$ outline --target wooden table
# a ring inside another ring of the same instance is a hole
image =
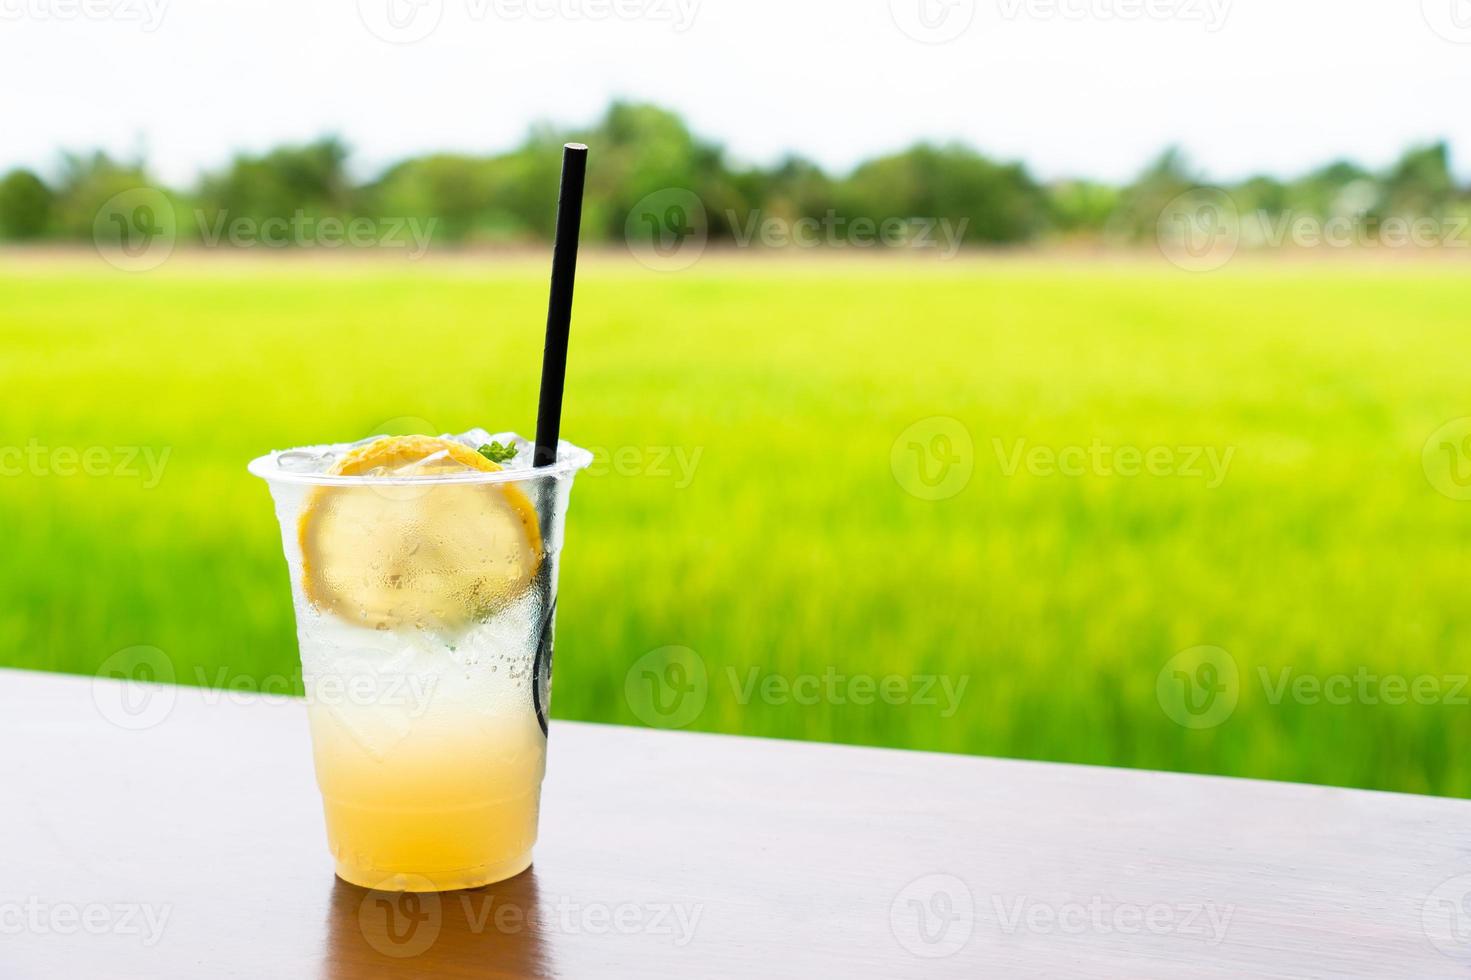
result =
[[[1279,784],[554,722],[539,843],[532,871],[482,890],[416,897],[373,893],[336,881],[330,870],[300,701],[0,670],[0,977],[444,977],[554,975],[672,976],[1259,977],[1464,977],[1471,968],[1471,809],[1467,802]]]

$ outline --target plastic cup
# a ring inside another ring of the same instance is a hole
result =
[[[589,453],[565,442],[550,467],[441,475],[333,476],[300,468],[301,451],[274,453],[251,462],[249,471],[269,482],[290,575],[316,771],[337,875],[350,883],[380,890],[435,891],[476,887],[514,876],[531,864],[545,759],[558,567],[572,479],[592,459]]]

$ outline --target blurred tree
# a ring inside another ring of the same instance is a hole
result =
[[[197,196],[207,222],[214,222],[223,216],[230,220],[244,218],[259,223],[271,218],[290,219],[298,212],[317,218],[328,216],[346,217],[352,213],[353,186],[344,167],[350,151],[339,139],[329,136],[306,145],[280,147],[258,157],[238,155],[224,173],[204,177]]]
[[[54,195],[41,179],[29,170],[14,169],[0,181],[0,238],[19,240],[39,238],[47,233]]]
[[[89,241],[94,235],[94,225],[104,207],[118,195],[143,190],[158,189],[147,177],[140,163],[127,164],[116,162],[99,150],[91,155],[65,153],[62,157],[60,177],[52,209],[52,225],[61,236]]]
[[[1120,192],[1118,207],[1109,222],[1110,231],[1117,236],[1134,239],[1152,238],[1156,235],[1160,218],[1172,202],[1188,191],[1200,185],[1201,179],[1190,167],[1182,151],[1177,147],[1169,147],[1146,168],[1137,179]]]
[[[862,164],[835,189],[840,213],[847,218],[867,217],[881,223],[890,218],[928,217],[968,222],[964,237],[969,242],[1005,243],[1025,240],[1046,227],[1047,205],[1043,192],[1020,164],[998,164],[963,146],[920,144],[906,151]]]
[[[587,141],[574,132],[559,130],[549,124],[544,123],[533,127],[522,146],[512,153],[492,159],[492,164],[512,191],[502,203],[520,228],[539,239],[550,240],[555,232],[556,203],[559,191],[562,147],[565,142]],[[582,231],[592,240],[603,238],[598,220],[598,203],[601,197],[595,177],[605,164],[600,146],[598,167],[590,169]]]
[[[1048,189],[1052,226],[1061,233],[1069,235],[1094,235],[1103,233],[1119,204],[1120,191],[1113,187],[1085,180],[1070,180],[1057,183]]]
[[[1423,217],[1441,218],[1457,199],[1458,189],[1451,171],[1449,147],[1443,141],[1426,146],[1410,148],[1385,175],[1382,182],[1383,194],[1378,210],[1382,216]]]
[[[486,159],[460,155],[441,154],[407,160],[389,169],[377,183],[363,190],[358,210],[386,216],[434,220],[434,237],[442,242],[459,243],[478,240],[500,240],[529,237],[532,232],[510,204],[519,193],[513,165],[504,158]]]
[[[1377,183],[1369,172],[1362,167],[1349,161],[1337,161],[1313,171],[1286,185],[1287,206],[1295,211],[1314,215],[1325,219],[1359,215],[1374,205],[1381,193]]]
[[[676,114],[652,105],[615,102],[597,127],[580,137],[597,147],[597,165],[589,174],[589,195],[594,199],[593,222],[586,225],[601,238],[623,239],[626,223],[650,196],[672,190],[687,190],[700,199],[711,236],[724,237],[731,233],[730,212],[742,212],[750,206],[725,163],[723,148],[695,137]]]
[[[787,156],[770,170],[751,168],[731,176],[733,188],[745,206],[747,213],[737,213],[737,224],[743,227],[751,208],[759,208],[763,213],[789,222],[805,218],[821,218],[834,204],[834,181],[816,164],[798,156]]]
[[[1278,215],[1289,209],[1291,204],[1289,189],[1282,181],[1270,176],[1253,176],[1229,191],[1242,215],[1264,212],[1269,215]]]

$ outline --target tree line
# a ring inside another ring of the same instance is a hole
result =
[[[656,106],[618,102],[588,129],[535,126],[518,148],[494,156],[442,153],[404,159],[367,182],[350,178],[348,147],[336,137],[237,156],[219,171],[206,174],[191,188],[168,188],[151,179],[144,162],[116,160],[104,153],[66,154],[49,180],[28,169],[15,169],[0,178],[0,239],[15,241],[92,240],[99,213],[119,194],[149,187],[174,206],[181,240],[202,237],[239,219],[254,223],[395,218],[432,230],[436,243],[467,244],[545,240],[552,236],[561,144],[575,140],[595,146],[597,164],[589,171],[583,233],[589,242],[622,240],[639,209],[675,188],[693,195],[710,240],[748,241],[760,222],[866,221],[871,227],[909,228],[916,217],[947,220],[963,230],[966,245],[1020,244],[1061,238],[1127,242],[1152,238],[1169,205],[1204,182],[1177,150],[1167,150],[1134,180],[1121,186],[1083,179],[1041,182],[1022,163],[996,161],[963,144],[922,144],[862,163],[843,176],[795,155],[768,167],[734,165],[721,146],[693,134],[677,115]],[[1370,227],[1392,218],[1447,220],[1471,214],[1471,191],[1454,177],[1444,142],[1411,148],[1389,168],[1375,172],[1349,161],[1335,161],[1291,180],[1261,175],[1220,186],[1242,214],[1309,216],[1321,221],[1346,217]]]

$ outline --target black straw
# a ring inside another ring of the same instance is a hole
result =
[[[534,466],[541,467],[553,464],[557,457],[576,264],[588,148],[580,143],[565,144],[554,242],[549,304],[536,431]]]

